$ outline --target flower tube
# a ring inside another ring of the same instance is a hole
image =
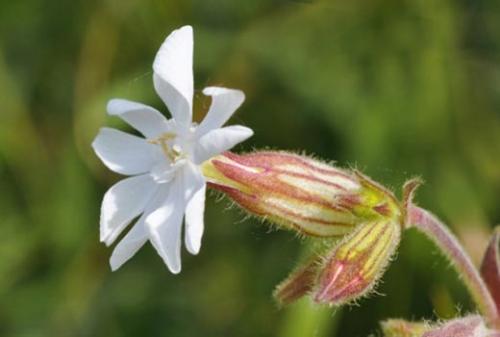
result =
[[[202,165],[203,173],[211,187],[224,193],[245,210],[255,215],[266,219],[282,228],[292,230],[304,235],[319,237],[335,237],[342,236],[352,231],[357,225],[383,218],[400,218],[399,204],[393,194],[356,171],[342,170],[308,157],[285,152],[261,151],[242,155],[226,152],[209,160]]]

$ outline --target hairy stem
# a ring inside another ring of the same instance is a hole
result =
[[[426,210],[414,205],[410,203],[407,210],[407,217],[406,222],[408,226],[413,226],[427,235],[441,250],[449,259],[456,270],[461,277],[478,307],[478,308],[490,325],[497,326],[500,322],[500,317],[491,294],[476,268],[469,257],[456,238],[444,224],[435,216]]]

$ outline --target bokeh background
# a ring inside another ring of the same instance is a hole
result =
[[[255,130],[255,136],[235,150],[246,151],[257,148],[299,150],[335,161],[341,166],[354,166],[398,192],[403,181],[417,174],[427,181],[416,197],[420,205],[432,210],[449,223],[478,263],[493,225],[500,221],[500,1],[435,0],[397,1],[192,0],[70,0],[1,0],[0,11],[0,337],[71,336],[192,336],[361,337],[377,331],[379,320],[390,317],[413,319],[448,318],[474,309],[465,290],[447,263],[424,237],[410,230],[405,234],[396,260],[392,263],[375,295],[344,309],[316,308],[307,299],[281,310],[270,297],[274,287],[293,268],[309,244],[286,231],[273,231],[213,196],[208,198],[205,233],[201,253],[194,258],[183,251],[183,272],[172,276],[149,245],[118,271],[112,274],[107,262],[112,250],[98,242],[99,207],[104,191],[121,177],[106,170],[89,147],[100,126],[128,127],[105,115],[106,100],[115,97],[134,99],[166,111],[153,91],[151,66],[155,53],[167,34],[181,25],[192,24],[195,31],[195,56],[196,118],[201,120],[210,102],[200,93],[206,85],[221,85],[243,89],[248,98],[231,122],[245,124]]]

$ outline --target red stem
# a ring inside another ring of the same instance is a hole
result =
[[[457,239],[445,225],[435,216],[426,210],[409,203],[407,211],[407,217],[406,222],[408,226],[413,226],[427,235],[440,249],[448,258],[464,282],[480,311],[490,325],[498,327],[500,323],[500,317],[493,299],[484,281],[481,277],[477,269],[473,264],[470,258],[460,244]]]

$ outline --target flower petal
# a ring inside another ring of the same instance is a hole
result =
[[[187,203],[194,195],[198,191],[204,186],[206,182],[200,168],[192,163],[187,161],[182,169],[181,176],[182,178],[184,199]]]
[[[144,220],[145,216],[143,215],[138,221],[131,229],[116,246],[111,256],[110,260],[110,264],[112,271],[114,271],[121,267],[127,261],[147,242],[148,238],[148,233],[146,229],[144,224]]]
[[[146,217],[159,207],[163,203],[167,197],[171,189],[162,187],[156,189],[156,193],[152,196],[147,204],[144,212],[128,233],[126,234],[116,246],[110,259],[110,265],[113,271],[117,270],[120,266],[129,260],[144,244],[149,238],[149,232],[146,227],[145,222]]]
[[[177,169],[169,162],[166,161],[168,160],[164,160],[152,167],[150,174],[154,181],[158,183],[165,183],[171,181],[174,177]]]
[[[130,222],[141,213],[143,212],[147,203],[151,198],[157,187],[157,185],[149,175],[145,174],[124,179],[112,186],[106,193],[103,199],[101,208],[100,227],[100,240],[108,246],[114,242],[117,237]]]
[[[222,127],[243,102],[245,98],[244,94],[241,90],[230,89],[219,87],[208,87],[203,90],[204,95],[212,96],[212,103],[207,114],[196,130],[196,135],[200,137],[212,130]]]
[[[194,152],[194,160],[196,164],[200,164],[205,161],[214,156],[233,147],[253,135],[253,131],[247,127],[236,125],[226,127],[213,130],[201,137],[196,145]]]
[[[184,26],[170,34],[166,39],[160,48],[153,63],[154,76],[153,77],[155,89],[166,105],[174,118],[179,125],[190,126],[192,113],[193,85],[193,71],[192,67],[193,55],[193,32],[191,26]]]
[[[181,269],[180,246],[181,248],[181,233],[182,221],[188,201],[192,199],[194,194],[200,190],[205,185],[205,181],[198,167],[189,162],[185,162],[184,166],[180,168],[174,179],[169,184],[169,189],[168,196],[163,204],[146,218],[145,222],[148,229],[151,242],[171,272],[175,274],[179,273]]]
[[[118,130],[107,128],[101,128],[100,132],[93,141],[92,146],[97,155],[108,168],[118,173],[126,175],[134,175],[148,172],[153,165],[157,161],[158,155],[158,150],[155,145],[149,144],[146,140],[126,133]]]
[[[186,207],[185,216],[185,244],[187,249],[191,254],[195,255],[199,252],[201,245],[201,239],[203,234],[204,228],[204,221],[203,221],[205,205],[205,198],[206,188],[204,184],[201,189],[196,192],[188,203]]]
[[[118,116],[141,133],[147,138],[153,138],[157,137],[163,133],[168,132],[169,128],[167,119],[160,112],[153,108],[143,104],[123,99],[111,99],[107,105],[107,110],[110,115]]]
[[[180,255],[181,239],[181,232],[182,220],[186,204],[182,194],[182,183],[181,179],[174,179],[171,184],[169,194],[166,200],[161,206],[146,217],[145,222],[149,233],[150,239],[152,244],[164,261],[171,272],[175,274],[179,273],[181,269],[181,259]]]

